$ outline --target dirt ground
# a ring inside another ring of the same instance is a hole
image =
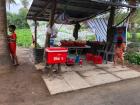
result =
[[[28,101],[32,101],[33,102],[37,100],[42,100],[49,95],[49,93],[43,82],[41,78],[41,73],[36,71],[34,66],[33,65],[33,64],[29,58],[30,56],[29,52],[31,52],[27,49],[19,48],[17,52],[20,64],[20,66],[16,67],[10,71],[5,72],[0,74],[0,105],[6,105],[3,103],[7,103],[7,105],[15,105],[11,103],[19,102],[23,103]]]
[[[74,92],[70,92],[56,95],[52,96],[49,93],[41,77],[41,73],[40,71],[36,71],[34,66],[30,59],[30,50],[28,49],[18,48],[18,57],[20,62],[20,66],[16,67],[15,68],[10,70],[2,73],[0,71],[0,105],[140,105],[140,78],[133,79],[106,85],[80,90]]]

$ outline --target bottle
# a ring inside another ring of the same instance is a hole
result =
[[[79,65],[82,66],[83,62],[82,58],[81,60],[80,58]]]
[[[78,54],[75,59],[75,63],[79,63],[80,59],[80,56]]]

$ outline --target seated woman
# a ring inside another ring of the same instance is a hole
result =
[[[124,42],[123,44],[123,38],[119,37],[117,39],[117,43],[116,43],[114,51],[115,51],[114,60],[114,65],[116,65],[116,63],[118,60],[118,58],[121,62],[123,68],[124,64],[124,52],[126,47]]]

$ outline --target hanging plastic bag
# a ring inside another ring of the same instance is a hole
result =
[[[63,23],[61,24],[65,23],[69,23],[69,16],[65,13],[63,13],[59,15],[59,13],[56,20],[57,23]]]

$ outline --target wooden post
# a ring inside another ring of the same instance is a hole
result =
[[[113,32],[113,28],[115,15],[115,10],[116,8],[112,6],[111,8],[110,15],[108,22],[107,31],[107,42],[112,44],[114,36]]]
[[[11,67],[12,63],[10,57],[8,45],[7,38],[7,24],[6,9],[6,0],[0,0],[0,63],[1,71],[4,70],[5,70],[9,69],[10,71]]]
[[[37,48],[37,22],[38,21],[34,20],[35,24],[35,31],[34,29],[35,37],[35,48]]]
[[[52,32],[52,27],[54,23],[54,18],[56,7],[56,0],[52,0],[52,5],[51,14],[49,22],[50,27],[49,27]],[[51,33],[49,32],[47,32],[46,40],[45,47],[46,49],[46,47],[50,47],[50,41]]]
[[[49,27],[52,32],[52,27],[54,23],[54,18],[56,7],[56,0],[52,0],[52,4],[51,13],[50,17],[49,24],[50,27]],[[44,48],[49,47],[50,47],[50,41],[51,33],[47,31],[46,36],[45,44]],[[44,53],[45,59],[47,57],[44,49]],[[45,62],[46,62],[46,61],[45,60]],[[47,65],[47,64],[46,63],[46,65]]]
[[[109,51],[111,49],[114,37],[113,28],[115,15],[115,9],[117,9],[113,6],[111,7],[110,16],[108,21],[107,32],[107,40],[108,46],[107,51]],[[108,60],[108,56],[105,56],[106,62],[106,64]],[[106,55],[106,54],[105,53],[105,55]]]

